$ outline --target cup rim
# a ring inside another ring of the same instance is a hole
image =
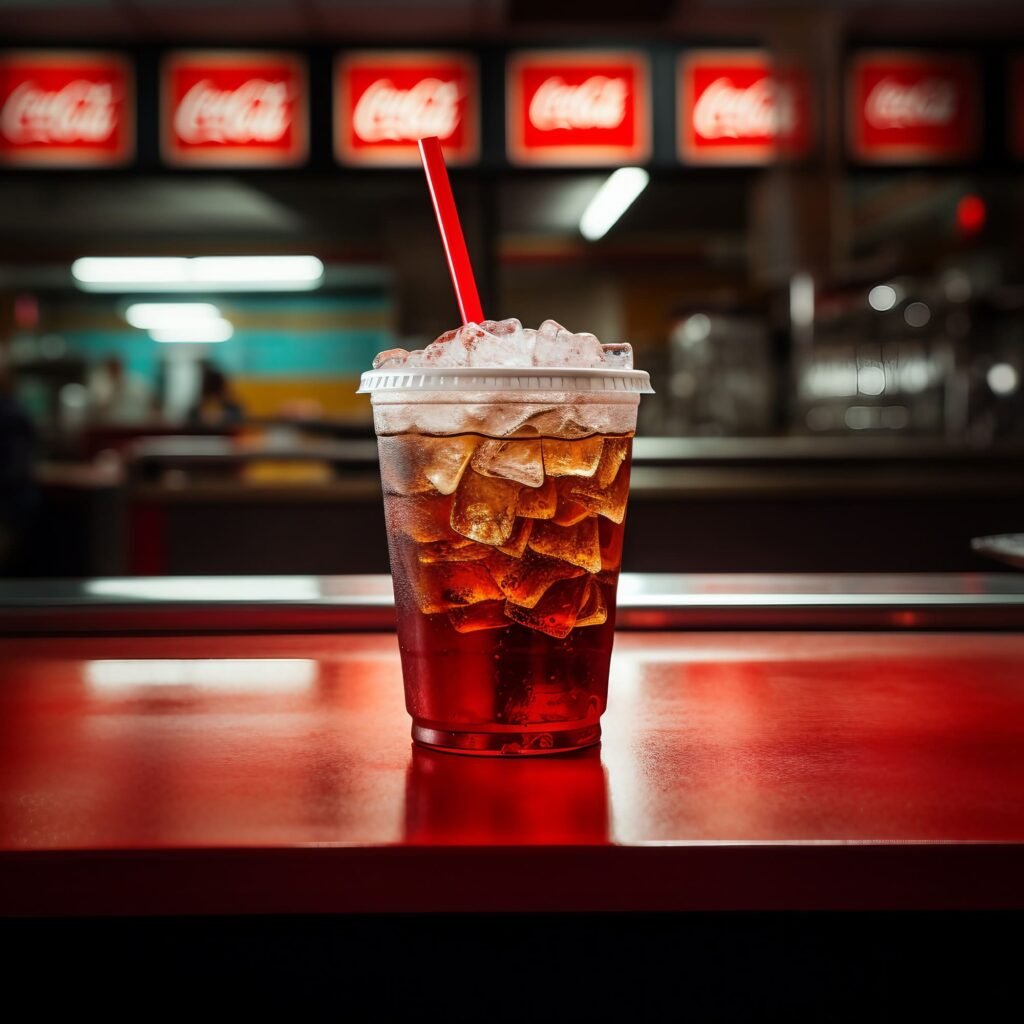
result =
[[[418,367],[410,369],[379,369],[362,373],[357,394],[371,394],[381,391],[491,391],[528,392],[547,391],[570,392],[623,392],[637,394],[654,394],[648,371],[607,368],[513,367]]]

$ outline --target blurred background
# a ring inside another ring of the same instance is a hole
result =
[[[971,536],[1024,529],[1024,6],[1015,1],[912,0],[781,3],[764,0],[599,0],[575,6],[540,0],[0,0],[0,370],[0,565],[5,576],[387,571],[369,401],[354,390],[377,350],[420,347],[458,321],[413,139],[441,135],[487,314],[535,326],[548,317],[607,341],[629,341],[658,391],[641,409],[625,567],[660,571],[961,570],[985,566],[970,550]],[[580,220],[618,167],[644,167],[647,182],[624,211],[604,208],[605,234],[586,238]]]

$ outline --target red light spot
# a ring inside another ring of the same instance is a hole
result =
[[[965,235],[977,234],[984,227],[987,211],[985,202],[977,195],[969,194],[962,197],[957,204],[956,215],[956,221],[959,231]]]
[[[36,296],[32,294],[19,294],[14,301],[14,322],[17,327],[23,329],[32,329],[38,326],[39,320],[39,305]]]

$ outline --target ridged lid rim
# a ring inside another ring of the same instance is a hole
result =
[[[641,394],[654,394],[648,371],[599,368],[551,368],[529,367],[481,368],[417,367],[405,369],[382,369],[367,371],[361,375],[359,394],[386,391],[542,391],[579,392],[598,391]]]

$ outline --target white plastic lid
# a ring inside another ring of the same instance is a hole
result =
[[[363,373],[358,393],[374,393],[382,391],[416,391],[477,392],[504,391],[611,392],[641,394],[654,394],[647,371],[600,368],[549,368],[527,367],[481,368],[418,367],[407,369],[379,369]]]

